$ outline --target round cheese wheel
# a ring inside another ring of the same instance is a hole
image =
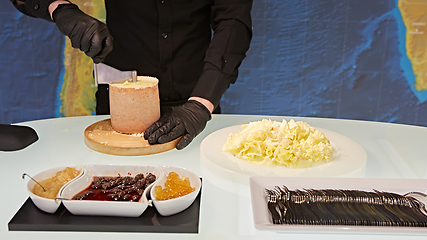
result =
[[[111,83],[109,85],[110,107],[111,123],[113,130],[122,133],[132,134],[137,133],[142,133],[150,126],[160,118],[160,104],[158,88],[158,79],[153,77],[139,76],[137,78],[137,82],[133,82],[129,79]]]

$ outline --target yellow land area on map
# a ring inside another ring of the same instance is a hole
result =
[[[414,83],[416,90],[420,91],[427,90],[427,26],[426,28],[427,20],[427,0],[399,0],[398,5],[404,23],[406,27],[406,47],[407,55],[412,64],[413,71],[415,75],[415,83]]]
[[[63,84],[60,96],[61,101],[60,116],[79,116],[92,115],[95,111],[96,104],[95,97],[96,88],[94,84],[93,71],[93,63],[92,59],[79,50],[72,48],[70,40],[65,36],[66,42],[64,53],[64,61],[65,71]],[[81,10],[87,14],[96,18],[105,23],[105,8],[103,0],[72,0],[74,4],[78,5]]]

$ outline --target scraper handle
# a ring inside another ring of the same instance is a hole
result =
[[[134,70],[132,72],[132,82],[137,82],[137,72],[138,71]]]
[[[95,79],[94,83],[95,81],[95,86],[98,86],[98,74],[97,65],[98,64],[94,63],[94,81]]]

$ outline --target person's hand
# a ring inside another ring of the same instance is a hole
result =
[[[184,148],[205,128],[206,124],[211,118],[211,113],[204,105],[197,101],[193,100],[188,100],[185,104],[171,107],[164,113],[162,115],[159,120],[144,131],[144,137],[150,144],[165,143],[182,136],[176,146],[176,149],[180,150]]]
[[[113,47],[113,40],[106,25],[98,20],[84,13],[75,4],[59,4],[53,12],[52,17],[58,28],[61,32],[70,38],[73,48],[78,48],[85,53],[85,54],[93,59],[94,63],[101,63]]]

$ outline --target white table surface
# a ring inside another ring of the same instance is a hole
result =
[[[19,239],[61,239],[92,239],[115,240],[124,238],[182,239],[304,239],[314,238],[319,239],[403,239],[427,239],[427,236],[413,235],[405,236],[397,234],[378,234],[370,235],[362,232],[349,234],[344,232],[334,233],[313,233],[309,232],[279,233],[254,229],[249,186],[220,176],[207,168],[200,160],[200,143],[208,134],[225,127],[257,121],[263,119],[304,121],[315,127],[327,129],[349,137],[360,144],[367,152],[366,178],[392,178],[425,179],[427,175],[427,127],[362,121],[316,118],[239,115],[224,115],[214,115],[205,129],[188,147],[181,151],[175,150],[147,156],[114,156],[96,152],[88,148],[84,142],[84,131],[86,127],[110,116],[94,116],[59,118],[26,122],[19,124],[34,127],[40,139],[25,149],[12,152],[0,152],[1,176],[3,197],[0,198],[0,240]],[[79,232],[32,232],[8,231],[8,223],[28,197],[26,186],[27,180],[21,180],[22,172],[34,175],[41,171],[58,166],[70,165],[71,164],[113,164],[136,165],[168,165],[184,167],[194,172],[203,178],[199,230],[198,234],[119,233]]]

